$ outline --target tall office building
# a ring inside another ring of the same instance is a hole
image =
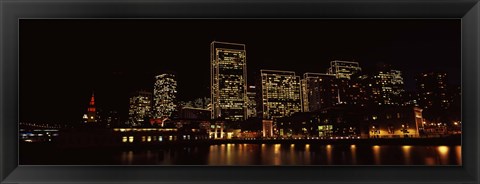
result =
[[[343,78],[350,79],[352,75],[357,73],[361,71],[361,67],[360,67],[358,62],[344,61],[335,60],[330,62],[330,67],[327,72],[329,74],[335,75],[337,79],[338,78]]]
[[[213,119],[221,118],[230,121],[238,121],[245,120],[247,116],[247,81],[246,58],[245,44],[218,42],[215,41],[211,43],[211,93],[212,111],[211,115]]]
[[[342,83],[340,84],[347,84],[345,89],[345,85],[341,89],[345,90],[347,94],[342,96],[340,101],[344,104],[348,104],[361,106],[365,106],[371,104],[372,94],[372,85],[366,83],[370,83],[371,77],[367,75],[364,75],[356,74],[351,76],[351,79],[341,79]]]
[[[449,85],[448,95],[449,99],[448,111],[450,115],[450,119],[458,121],[461,121],[461,114],[462,107],[461,109],[462,104],[461,87],[459,86]]]
[[[334,60],[330,62],[330,66],[327,71],[327,74],[334,75],[336,79],[335,81],[336,85],[337,100],[334,104],[358,104],[357,99],[361,99],[357,93],[362,90],[362,86],[355,84],[360,81],[356,81],[362,69],[361,68],[358,62]]]
[[[337,101],[337,90],[335,81],[336,81],[335,75],[330,74],[314,73],[305,73],[302,80],[301,79],[302,84],[303,110],[305,112],[311,112],[320,110],[322,108],[333,106]]]
[[[112,127],[119,126],[120,124],[120,120],[118,111],[114,110],[110,110],[105,113],[105,119],[106,127]]]
[[[265,70],[261,70],[261,81],[262,105],[263,119],[270,119],[279,118],[292,115],[294,113],[302,111],[302,97],[301,90],[300,77],[296,76],[294,72],[286,71]]]
[[[248,86],[247,93],[247,100],[248,98],[247,105],[247,118],[253,117],[257,117],[257,91],[256,86]]]
[[[157,119],[158,118],[170,117],[176,108],[177,81],[174,74],[167,73],[155,76],[154,95],[154,112],[153,117]]]
[[[131,126],[140,126],[142,125],[151,118],[152,109],[151,105],[152,101],[152,94],[151,92],[143,91],[137,91],[130,97],[129,114],[129,122]]]
[[[439,107],[442,109],[447,109],[449,106],[449,100],[447,94],[447,74],[440,72],[432,72],[428,73],[422,73],[415,77],[418,96],[418,103],[420,107],[426,110],[437,107]]]
[[[403,96],[405,92],[404,84],[402,76],[401,71],[395,70],[381,70],[373,76],[371,83],[372,96],[373,103],[380,105],[403,105],[405,104]]]

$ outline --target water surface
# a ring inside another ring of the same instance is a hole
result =
[[[383,145],[379,146],[361,145],[321,145],[299,144],[222,144],[218,145],[193,146],[185,147],[167,147],[155,149],[120,150],[84,150],[42,151],[38,151],[34,154],[21,154],[20,163],[24,165],[36,164],[53,165],[163,165],[278,165],[461,165],[461,146],[433,146],[405,145],[401,146],[395,145]]]

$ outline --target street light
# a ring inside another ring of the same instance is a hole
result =
[[[371,132],[373,133],[374,137],[377,137],[379,133],[379,129],[378,131],[375,126],[372,126],[372,131]]]
[[[402,124],[402,130],[400,130],[404,133],[404,137],[407,137],[408,132],[409,133],[407,129],[409,127],[404,125],[406,124]]]

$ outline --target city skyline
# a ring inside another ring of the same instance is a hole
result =
[[[121,98],[126,96],[120,94],[114,95],[108,100],[107,101],[109,94],[108,96],[108,91],[115,90],[120,93],[130,93],[133,91],[139,90],[142,89],[146,89],[153,92],[153,76],[163,73],[162,71],[170,71],[172,70],[179,74],[175,75],[178,79],[178,92],[179,98],[177,99],[185,100],[189,100],[188,96],[190,99],[208,96],[209,90],[208,87],[210,85],[208,81],[209,77],[207,73],[207,75],[204,74],[197,77],[196,76],[195,74],[203,72],[204,68],[206,68],[206,72],[210,71],[209,70],[208,68],[209,66],[208,61],[208,57],[206,61],[202,61],[205,59],[197,59],[199,60],[203,60],[200,62],[192,62],[196,64],[194,64],[190,65],[194,68],[187,70],[175,70],[173,66],[169,66],[167,63],[165,67],[161,66],[159,67],[155,67],[160,69],[150,69],[154,67],[148,66],[150,65],[147,61],[146,65],[142,66],[135,66],[133,63],[133,66],[130,66],[130,64],[120,63],[122,64],[111,63],[109,63],[113,61],[106,60],[108,64],[107,65],[103,64],[104,65],[96,63],[98,64],[86,61],[85,63],[87,67],[83,66],[84,67],[77,67],[81,69],[84,68],[86,68],[86,70],[74,71],[71,72],[75,73],[75,71],[77,75],[79,73],[83,73],[84,76],[85,74],[85,79],[80,79],[82,80],[77,79],[73,79],[73,81],[79,82],[82,83],[81,87],[83,92],[70,91],[66,90],[66,92],[63,92],[58,95],[58,96],[53,93],[54,95],[54,101],[50,100],[50,102],[54,102],[53,104],[45,103],[41,103],[42,101],[47,102],[46,100],[36,99],[32,99],[32,96],[36,96],[34,95],[30,95],[30,94],[26,96],[25,95],[26,92],[21,90],[20,106],[21,110],[20,117],[22,121],[23,118],[26,122],[30,118],[46,119],[54,117],[51,113],[51,112],[39,110],[41,111],[39,112],[32,113],[32,110],[29,110],[30,106],[25,107],[30,103],[27,102],[38,102],[39,104],[34,103],[34,104],[30,105],[33,106],[30,108],[33,108],[38,105],[41,104],[48,107],[52,106],[56,104],[61,106],[62,104],[59,100],[58,102],[55,97],[62,97],[62,95],[66,95],[70,94],[73,96],[79,97],[82,98],[89,98],[91,94],[92,90],[93,91],[95,92],[96,104],[100,104],[98,103],[103,100],[103,104],[112,104],[113,107],[118,108],[122,108],[124,107],[119,107],[120,105],[118,104],[125,104],[118,101],[124,100]],[[418,68],[408,68],[408,70],[402,70],[402,67],[406,67],[404,66],[398,66],[399,63],[391,62],[387,62],[389,61],[388,59],[380,61],[377,58],[377,61],[373,60],[374,61],[364,61],[361,56],[364,55],[372,54],[373,53],[369,53],[357,54],[359,55],[359,59],[358,60],[354,59],[349,59],[348,60],[348,55],[353,55],[354,52],[352,52],[346,53],[344,57],[347,57],[347,58],[342,58],[341,56],[337,56],[337,57],[332,59],[329,61],[320,61],[314,61],[308,60],[310,61],[306,64],[310,64],[311,65],[300,66],[305,68],[297,68],[300,67],[294,64],[293,66],[292,64],[288,62],[283,62],[285,63],[279,62],[276,63],[278,64],[273,64],[276,66],[272,66],[273,63],[271,61],[269,62],[270,59],[257,59],[259,55],[258,54],[252,54],[252,56],[251,57],[250,53],[254,53],[259,51],[254,50],[256,46],[255,44],[250,44],[248,40],[250,39],[244,39],[246,40],[245,42],[239,41],[239,43],[245,43],[247,52],[247,65],[249,73],[246,75],[250,77],[247,77],[248,80],[247,85],[253,85],[252,79],[250,78],[255,78],[252,76],[259,75],[258,71],[259,72],[262,69],[272,69],[276,70],[278,69],[297,72],[297,75],[300,76],[304,73],[308,72],[321,73],[326,73],[327,71],[328,65],[324,67],[321,68],[317,67],[316,68],[316,69],[310,69],[316,67],[313,66],[317,66],[321,65],[324,66],[326,62],[327,63],[330,63],[330,61],[337,60],[337,59],[340,60],[355,61],[360,63],[360,67],[362,67],[362,69],[369,69],[374,68],[373,66],[380,62],[389,64],[393,65],[394,68],[399,70],[403,72],[404,73],[405,83],[406,86],[408,90],[412,90],[414,83],[412,85],[413,78],[412,76],[423,71],[436,71],[434,72],[441,71],[446,71],[447,75],[448,73],[448,78],[450,79],[449,83],[455,85],[459,80],[459,76],[460,76],[459,72],[460,68],[460,62],[457,63],[456,62],[446,63],[442,63],[438,64],[443,66],[435,66],[426,70],[427,67],[422,67],[422,64],[420,63],[418,64]],[[29,72],[31,71],[30,67],[29,67],[24,70],[28,74],[26,75],[22,75],[23,72],[22,72],[22,68],[24,68],[26,67],[20,67],[21,72],[20,80],[21,78],[20,87],[22,89],[30,89],[34,86],[36,86],[36,84],[32,85],[33,86],[24,85],[26,81],[27,84],[29,84],[31,82],[35,82],[33,81],[38,80],[40,79],[35,79],[31,81],[27,81],[21,79],[29,78],[27,79],[32,79],[32,78],[28,76],[29,75],[31,75],[38,76],[34,73],[39,71]],[[51,83],[40,83],[42,84],[46,84],[46,91],[39,91],[37,95],[44,94],[48,92],[48,90],[51,90],[58,91],[63,88],[54,87],[55,84],[52,84],[56,82],[54,79],[56,78],[50,78],[52,80],[47,80],[46,81]],[[64,68],[63,69],[67,70],[67,69],[72,66],[66,66],[65,63],[61,64],[55,61],[51,63],[45,63],[45,66],[41,67],[42,69],[46,69],[42,71],[48,71],[51,69],[48,67],[45,68],[45,67],[54,64],[59,64],[61,65],[57,65],[61,70],[63,65]],[[60,115],[56,114],[60,122],[62,118],[64,121],[68,119],[68,117],[71,118],[73,117],[73,113],[69,112],[65,114],[67,115]],[[28,114],[33,114],[33,115],[37,114],[37,117],[27,117],[23,116],[23,113],[25,112]],[[81,103],[75,103],[83,107],[87,106],[84,104],[86,104],[85,100],[81,99]],[[98,50],[96,51],[96,56],[101,56],[99,57],[104,58],[103,54]],[[132,24],[131,22],[125,21],[129,23],[119,22],[115,22],[120,25],[125,24]],[[303,57],[298,57],[299,63],[302,63],[303,60],[306,60],[301,58],[306,56],[301,56]],[[138,72],[129,73],[130,70],[126,70],[127,67],[133,71],[140,70],[140,72],[136,71]],[[53,74],[48,74],[47,73],[47,77],[43,76],[38,77],[41,79],[49,78],[48,76]],[[167,51],[173,51],[180,48],[166,47],[171,49]],[[28,64],[32,64],[31,61],[29,60],[31,56],[26,56],[28,60],[27,63]],[[456,63],[456,65],[459,67],[456,67],[458,71],[455,71],[455,67],[451,67],[454,66],[450,63]],[[121,84],[126,81],[130,81],[128,82],[122,86],[115,85],[117,84]],[[72,105],[68,108],[65,109],[73,109],[77,108]],[[267,45],[273,47],[278,47],[278,45],[273,44],[271,45]],[[148,62],[152,62],[150,64],[155,63],[156,62],[152,61],[154,59],[146,59],[151,61]],[[411,21],[408,23],[415,25],[415,21]],[[298,50],[293,49],[292,51],[294,54],[296,50],[297,51],[296,54],[298,54]],[[394,56],[393,55],[391,60],[393,60],[398,59]],[[74,63],[71,65],[78,66],[79,63]],[[58,71],[59,75],[66,71]],[[270,50],[267,50],[265,54],[267,55],[272,53],[267,52]],[[266,61],[262,64],[264,65],[258,63],[258,61],[263,62],[261,61]],[[275,52],[276,54],[280,53],[284,54],[286,52]],[[65,83],[62,83],[62,85],[65,84],[65,86],[72,86]],[[22,59],[21,62],[20,62],[22,66],[29,66],[27,65],[23,65]],[[77,116],[77,119],[73,120],[69,120],[71,121],[74,121],[78,119],[81,115],[79,116]],[[123,110],[121,109],[114,109],[121,112]],[[145,87],[148,82],[149,84],[150,87]],[[188,93],[188,91],[193,91],[196,93]],[[107,55],[109,54],[106,54],[113,51],[106,51],[108,52],[104,54]],[[197,64],[200,63],[202,64],[201,67],[197,67],[197,66],[201,66]],[[80,102],[80,99],[78,99],[76,100],[73,101]],[[285,49],[294,48],[292,47],[286,47],[288,48],[283,48]],[[417,56],[415,57],[419,57],[421,58],[426,56]],[[190,73],[192,75],[185,75],[186,73]],[[112,89],[104,89],[110,87],[114,88]],[[452,38],[448,38],[452,40],[449,41],[456,40]],[[454,37],[455,36],[449,35],[446,36]],[[83,109],[81,112],[85,111],[84,108],[80,108]],[[107,39],[111,39],[113,38],[107,37]],[[459,39],[455,41],[458,41],[458,46],[459,44]],[[181,57],[185,57],[185,55],[181,55]],[[460,57],[456,58],[456,59],[460,60]],[[57,79],[57,81],[61,81],[61,79]],[[458,72],[458,75],[455,75],[456,72]],[[207,85],[206,90],[205,88],[205,84]],[[240,38],[243,36],[238,36],[240,40]],[[150,49],[154,49],[155,51],[155,48],[148,48]],[[99,100],[103,97],[105,99]],[[320,55],[324,54],[322,53],[318,54]],[[328,55],[328,53],[325,53],[325,55]],[[188,56],[186,60],[190,60],[188,58]],[[171,61],[174,63],[177,61]],[[278,63],[282,63],[280,66]],[[188,67],[188,65],[187,65],[183,67]],[[193,79],[189,77],[193,77],[195,79]],[[188,82],[190,81],[196,81],[194,82]],[[57,90],[53,90],[56,88],[58,88]],[[206,95],[205,92],[205,91],[208,92]],[[90,94],[84,94],[88,92]],[[69,50],[68,50],[66,51],[73,52]],[[182,59],[176,59],[179,60],[184,60]],[[22,50],[22,45],[21,47],[21,52]],[[76,48],[72,46],[70,46],[73,48]],[[186,64],[191,64],[187,62]],[[112,24],[110,21],[109,24]],[[99,74],[99,73],[103,73],[104,74]],[[190,80],[186,79],[189,78],[190,78]],[[370,24],[372,24],[371,22],[370,20]],[[108,29],[112,29],[111,27]],[[102,31],[100,28],[100,32]],[[412,43],[410,44],[414,44],[416,43]],[[208,49],[208,45],[207,43],[207,47]],[[164,48],[164,49],[166,48],[162,47],[160,48]],[[181,49],[179,50],[183,50],[185,49]],[[208,51],[207,49],[207,53],[208,55]],[[52,108],[48,108],[46,109],[50,109]],[[385,21],[384,24],[386,24]],[[458,28],[457,32],[459,30]],[[72,43],[71,43],[71,44],[75,45]],[[289,45],[287,44],[286,44],[287,46]],[[306,49],[307,51],[309,50],[307,49]],[[203,52],[205,52],[204,49]],[[311,49],[310,52],[312,52]],[[142,63],[141,60],[140,63]],[[137,73],[136,74],[136,75],[133,74]],[[68,88],[69,87],[65,88],[68,89]],[[107,30],[102,30],[105,31]],[[94,33],[89,33],[92,34]],[[21,42],[22,44],[22,39]],[[113,40],[108,40],[111,41]],[[330,54],[333,55],[335,54]],[[385,57],[387,56],[382,56]],[[276,57],[271,57],[274,58]],[[30,63],[28,62],[29,61],[30,61]],[[134,63],[136,62],[131,62]],[[92,65],[87,65],[90,64]],[[124,79],[119,79],[122,78]],[[96,97],[99,96],[101,97]],[[129,98],[128,96],[127,99]]]

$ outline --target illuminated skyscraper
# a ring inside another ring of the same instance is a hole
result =
[[[154,115],[153,113],[154,118],[170,117],[176,108],[177,81],[175,79],[175,74],[163,74],[155,76],[154,95]]]
[[[302,105],[301,90],[300,77],[296,76],[294,72],[286,71],[261,70],[261,78],[262,88],[261,90],[262,94],[263,118],[266,119],[280,118],[285,116],[289,116],[294,113],[302,111]]]
[[[247,92],[247,96],[248,100],[247,105],[248,110],[247,111],[247,118],[253,117],[257,117],[257,93],[256,86],[249,86]]]
[[[220,118],[231,121],[238,121],[245,120],[247,116],[247,87],[246,83],[247,79],[245,44],[218,42],[215,41],[211,43],[211,101],[213,105],[211,114],[213,119]]]
[[[318,111],[321,108],[329,107],[334,105],[338,102],[337,97],[338,96],[335,81],[335,75],[330,74],[312,73],[305,73],[303,78],[302,83],[303,111],[308,112]]]
[[[328,74],[332,74],[336,76],[336,78],[343,78],[350,79],[351,75],[355,74],[361,71],[361,67],[360,67],[358,62],[344,61],[335,60],[330,62],[330,67],[327,72]]]
[[[364,106],[372,104],[371,100],[372,98],[372,85],[369,86],[369,83],[371,83],[371,77],[367,75],[360,75],[360,73],[351,76],[351,79],[338,79],[339,97],[339,104],[346,104]]]
[[[404,86],[403,78],[401,72],[397,70],[384,70],[379,72],[373,76],[373,80],[371,83],[372,97],[371,99],[373,103],[380,105],[404,105],[404,100],[403,96],[405,91]]]
[[[152,99],[152,94],[151,92],[143,91],[138,91],[133,94],[130,98],[129,115],[129,122],[131,126],[140,126],[151,117],[151,113],[152,109],[151,107]]]

